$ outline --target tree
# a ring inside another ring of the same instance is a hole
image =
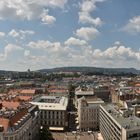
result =
[[[47,126],[41,126],[40,131],[40,133],[39,140],[54,140],[52,135]]]
[[[70,98],[74,98],[75,94],[75,87],[76,89],[75,85],[74,85],[71,83],[69,83],[69,88],[68,86],[69,90],[69,94]]]

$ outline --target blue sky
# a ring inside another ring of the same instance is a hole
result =
[[[139,9],[140,1],[138,0],[13,0],[0,0],[0,69],[11,70],[15,70],[23,71],[28,69],[35,70],[45,68],[49,68],[67,66],[84,66],[107,67],[132,67],[140,69],[140,7]]]

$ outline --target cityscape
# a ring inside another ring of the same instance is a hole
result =
[[[0,0],[0,140],[140,140],[140,45],[140,0]]]
[[[93,74],[91,72],[83,73],[80,71],[60,71],[65,68],[59,68],[59,71],[55,72],[50,72],[30,71],[29,69],[25,72],[1,72],[0,89],[0,139],[3,140],[74,140],[114,140],[139,140],[140,136],[140,76],[135,74],[125,72],[110,74],[99,73]],[[66,68],[70,70],[72,68]]]

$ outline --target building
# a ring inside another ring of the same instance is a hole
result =
[[[56,96],[68,96],[69,92],[69,90],[68,85],[61,84],[59,83],[50,83],[47,87],[47,92],[49,95]]]
[[[100,131],[104,139],[105,140],[139,140],[140,138],[140,119],[134,116],[129,116],[121,114],[117,107],[118,106],[116,106],[112,104],[109,104],[105,105],[101,105],[100,108]]]
[[[62,131],[66,129],[68,125],[68,114],[67,109],[68,103],[68,99],[67,97],[49,96],[44,96],[37,98],[33,101],[31,103],[35,105],[39,105],[38,106],[40,110],[40,124],[42,125],[46,125],[48,126],[50,130]]]
[[[93,88],[85,86],[82,87],[80,86],[76,88],[75,91],[75,104],[77,108],[77,103],[78,99],[84,96],[86,98],[91,98],[95,96]]]
[[[79,98],[78,101],[78,124],[79,124],[77,128],[82,131],[97,130],[99,129],[99,105],[104,103],[101,99],[97,98],[88,98],[88,99],[83,96],[84,97]]]
[[[17,110],[11,108],[11,109],[2,108],[0,111],[0,140],[33,140],[37,137],[39,132],[38,113],[38,107],[34,105],[29,104],[25,104],[21,106],[19,106]]]
[[[21,96],[35,96],[36,93],[37,95],[37,91],[34,89],[24,89],[20,91],[19,94]]]
[[[110,91],[109,86],[103,85],[98,85],[100,86],[96,86],[94,89],[94,92],[97,97],[100,98],[105,102],[109,102],[111,100],[111,96],[110,93],[111,95]]]

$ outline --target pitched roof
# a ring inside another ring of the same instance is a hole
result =
[[[35,91],[37,90],[33,89],[23,89],[25,90],[21,90],[20,94],[35,94]]]
[[[7,101],[4,101],[0,102],[1,104],[2,102],[2,106],[8,108],[18,109],[17,108],[18,106],[19,108],[20,104],[19,102]]]
[[[18,96],[18,98],[21,100],[28,101],[33,97],[27,96]]]

